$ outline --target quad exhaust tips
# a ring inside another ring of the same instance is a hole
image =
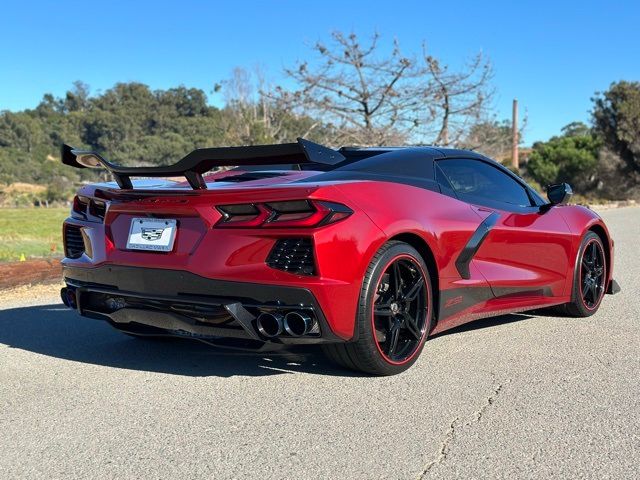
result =
[[[257,318],[256,322],[257,328],[261,335],[266,337],[271,338],[275,337],[283,333],[283,316],[279,313],[265,313],[260,314]]]
[[[293,337],[297,337],[305,335],[309,333],[313,326],[313,322],[310,316],[305,313],[291,311],[284,316],[284,328],[287,333]]]
[[[259,315],[256,320],[257,331],[263,336],[269,338],[273,338],[281,335],[286,332],[290,337],[300,337],[309,334],[314,327],[315,323],[311,316],[304,312],[290,311],[284,315],[278,312],[264,312]]]

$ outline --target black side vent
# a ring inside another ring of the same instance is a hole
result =
[[[272,249],[266,261],[267,265],[272,268],[282,270],[291,273],[303,275],[316,275],[312,241],[310,238],[289,238],[278,240]]]
[[[65,256],[68,258],[75,259],[81,257],[85,249],[84,242],[80,227],[67,224],[64,228],[64,240]]]

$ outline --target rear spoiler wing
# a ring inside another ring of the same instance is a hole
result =
[[[104,168],[110,172],[121,189],[134,189],[130,177],[165,177],[184,176],[193,189],[208,189],[202,175],[216,167],[229,166],[249,166],[317,163],[327,165],[335,165],[345,160],[344,156],[337,151],[298,137],[296,143],[234,147],[205,148],[194,150],[176,163],[168,166],[136,167],[121,166],[110,162],[95,152],[78,150],[66,144],[62,146],[62,163],[77,168]]]

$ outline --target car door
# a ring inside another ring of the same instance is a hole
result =
[[[557,208],[544,208],[545,201],[520,179],[505,168],[490,160],[478,158],[449,158],[436,161],[438,183],[445,183],[443,193],[447,190],[469,205],[483,219],[479,229],[470,240],[467,250],[469,258],[488,281],[495,297],[558,297],[564,295],[565,281],[569,270],[572,244],[569,229]]]

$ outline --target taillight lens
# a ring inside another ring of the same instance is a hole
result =
[[[82,218],[86,218],[87,210],[89,203],[89,198],[80,195],[76,195],[73,201],[72,212],[72,216]]]
[[[71,216],[75,218],[93,222],[97,222],[98,220],[103,221],[107,210],[107,201],[88,197],[80,195],[76,195],[73,200]]]
[[[344,205],[333,202],[310,200],[295,200],[263,203],[222,205],[215,208],[223,215],[215,227],[244,227],[287,228],[310,227],[316,227],[334,223],[351,215],[353,211]]]
[[[104,201],[94,199],[90,201],[89,208],[89,212],[92,216],[97,217],[103,220],[105,216],[106,212],[106,202]]]

